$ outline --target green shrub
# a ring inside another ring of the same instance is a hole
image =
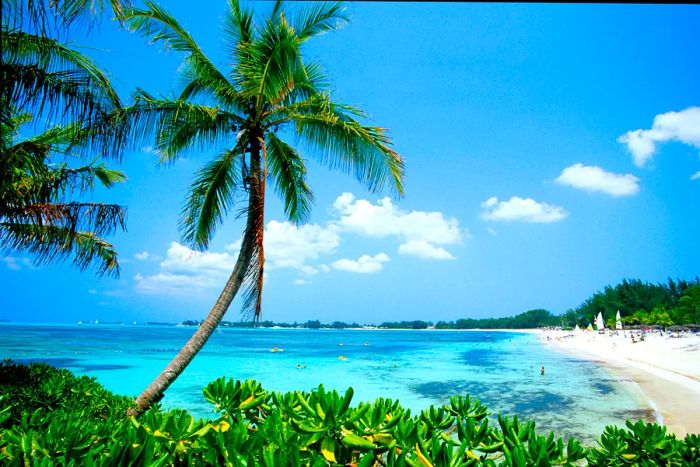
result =
[[[441,466],[502,465],[506,466],[593,465],[697,465],[700,458],[700,435],[690,435],[681,441],[657,424],[627,422],[627,429],[608,426],[599,441],[600,447],[588,450],[572,438],[566,443],[552,433],[538,434],[532,421],[521,422],[515,417],[498,416],[496,424],[489,419],[487,408],[469,397],[452,397],[448,405],[428,408],[415,415],[390,398],[352,405],[353,389],[342,394],[319,387],[315,391],[282,393],[265,391],[258,382],[218,379],[204,388],[204,395],[219,414],[215,420],[196,419],[184,410],[162,410],[156,406],[137,419],[125,417],[131,400],[108,392],[92,378],[73,376],[70,372],[39,364],[24,366],[5,362],[0,367],[0,463],[4,465],[210,465],[274,467],[348,465],[361,467],[378,466]]]

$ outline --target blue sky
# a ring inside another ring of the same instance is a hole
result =
[[[669,277],[692,278],[700,273],[700,219],[696,213],[700,195],[700,39],[698,6],[411,3],[348,3],[352,20],[344,28],[310,41],[306,54],[321,61],[332,80],[336,99],[361,106],[372,116],[371,123],[389,128],[397,150],[406,160],[406,197],[397,200],[389,193],[371,194],[352,178],[309,161],[309,180],[317,199],[309,224],[296,229],[285,221],[278,198],[268,198],[267,255],[263,318],[277,321],[336,320],[376,323],[387,320],[505,316],[540,307],[559,313],[580,303],[595,291],[630,277],[658,283]],[[177,218],[193,174],[211,153],[194,154],[170,167],[160,167],[147,149],[126,155],[121,166],[129,181],[109,192],[97,191],[92,198],[128,206],[128,232],[113,236],[123,267],[119,281],[74,271],[69,265],[33,266],[31,256],[14,251],[0,260],[0,319],[53,322],[96,319],[176,322],[206,316],[230,270],[243,225],[231,217],[218,232],[208,252],[196,256],[178,241]],[[182,56],[163,52],[106,21],[88,37],[75,38],[109,72],[125,101],[135,87],[168,95],[179,90],[175,73]],[[160,2],[181,21],[216,63],[225,68],[219,33],[224,3],[208,0],[191,9],[182,2]],[[270,8],[269,2],[252,2],[261,13]],[[239,320],[237,301],[226,319]]]

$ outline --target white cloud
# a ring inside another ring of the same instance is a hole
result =
[[[88,293],[92,295],[95,295],[99,292],[95,289],[90,289],[89,288]]]
[[[180,274],[165,272],[161,272],[153,275],[143,276],[137,273],[134,277],[136,284],[135,289],[139,292],[147,294],[155,294],[176,295],[189,296],[203,292],[206,289],[223,286],[223,282],[209,275],[203,274],[194,275]]]
[[[144,276],[139,273],[134,276],[136,283],[136,290],[143,293],[155,293],[185,295],[201,292],[206,289],[217,287],[222,287],[227,276],[232,270],[235,264],[236,257],[227,253],[197,252],[177,242],[172,242],[166,253],[166,257],[160,264],[160,271],[152,275]]]
[[[453,245],[470,236],[467,230],[460,230],[457,219],[446,219],[440,212],[400,211],[387,197],[375,205],[365,200],[357,200],[351,193],[344,193],[337,198],[334,204],[334,213],[338,218],[323,225],[311,224],[297,226],[289,222],[271,221],[265,227],[265,271],[287,268],[298,271],[294,284],[302,285],[310,282],[310,278],[322,272],[327,273],[333,269],[364,273],[376,272],[382,269],[382,264],[390,259],[384,252],[374,256],[365,255],[356,260],[341,259],[329,264],[325,258],[335,254],[342,241],[341,234],[352,232],[378,237],[394,236],[403,242],[399,247],[399,253],[425,259],[455,259],[452,254],[438,245]],[[143,293],[190,294],[201,292],[207,289],[221,287],[234,267],[241,244],[241,239],[226,246],[223,252],[196,252],[177,242],[171,242],[164,259],[159,263],[160,269],[152,274],[137,274],[134,278],[136,290]],[[140,260],[159,258],[146,250],[133,256]]]
[[[28,258],[21,258],[6,256],[1,258],[4,263],[8,269],[15,271],[21,270],[25,268],[30,269],[35,269],[31,262]]]
[[[563,208],[556,206],[538,202],[533,199],[529,198],[524,199],[513,195],[508,201],[503,201],[499,202],[497,197],[491,197],[481,204],[483,210],[481,216],[484,220],[499,221],[518,221],[532,223],[550,223],[563,220],[568,214]]]
[[[323,227],[313,224],[298,226],[288,222],[270,221],[267,225],[265,235],[266,268],[272,269],[281,268],[294,268],[307,275],[313,275],[318,272],[317,268],[307,264],[308,261],[317,259],[321,256],[333,254],[340,243],[340,237],[334,228]]]
[[[700,171],[698,171],[690,177],[690,180],[696,180],[700,179]]]
[[[314,266],[307,263],[323,256],[333,254],[340,243],[340,238],[334,226],[323,227],[315,224],[308,224],[301,226],[297,226],[289,222],[281,222],[272,220],[266,225],[264,241],[266,262],[265,266],[267,270],[287,268],[296,269],[302,276],[309,277],[315,275],[321,270],[327,271],[329,266],[323,265]],[[228,250],[237,254],[241,244],[241,239],[225,247]]]
[[[373,256],[363,255],[356,260],[346,259],[341,259],[332,263],[332,265],[335,269],[357,273],[375,273],[380,271],[383,267],[382,263],[387,262],[390,260],[389,256],[383,252]]]
[[[137,260],[142,261],[148,260],[153,261],[158,261],[162,260],[162,257],[153,254],[149,252],[144,250],[143,252],[135,253],[134,256]],[[124,262],[127,260],[121,260],[120,261]]]
[[[350,193],[343,193],[334,201],[333,210],[340,217],[335,224],[339,230],[353,232],[363,235],[381,238],[394,236],[404,242],[422,242],[436,249],[447,251],[434,245],[450,245],[459,244],[464,237],[469,237],[468,231],[460,229],[458,220],[454,218],[446,219],[442,212],[410,211],[404,211],[395,206],[389,198],[384,198],[373,204],[367,200],[357,199]],[[418,249],[409,247],[404,249],[404,254],[411,254],[423,258],[424,248],[419,255]]]
[[[227,253],[203,252],[197,252],[177,242],[172,242],[167,251],[165,260],[160,263],[161,267],[166,270],[187,274],[231,272],[235,264],[235,256]]]
[[[449,260],[456,259],[453,255],[443,248],[435,246],[424,240],[411,240],[401,245],[400,245],[398,250],[399,254],[412,255],[424,259]]]
[[[560,175],[555,181],[558,183],[593,192],[602,192],[616,197],[633,195],[639,192],[639,179],[631,174],[624,174],[624,175],[608,172],[601,168],[596,166],[585,166],[581,163],[577,163],[564,169]]]
[[[139,260],[141,261],[149,259],[150,255],[151,254],[147,251],[145,251],[138,253],[134,254],[134,257]]]
[[[497,231],[494,229],[490,227],[489,227],[486,229],[489,234],[493,236],[497,236]]]
[[[651,129],[646,130],[640,129],[628,132],[618,138],[619,142],[626,144],[633,156],[634,163],[640,167],[644,166],[653,156],[656,151],[656,143],[668,141],[678,141],[700,149],[700,107],[690,107],[679,112],[669,112],[655,116]]]
[[[234,267],[241,241],[225,246],[226,252],[197,252],[177,242],[172,242],[167,251],[165,259],[160,263],[160,271],[152,275],[135,277],[136,283],[136,290],[145,293],[173,293],[177,294],[198,293],[210,288],[222,287],[224,282]],[[289,268],[298,270],[301,277],[309,277],[318,273],[319,269],[306,262],[317,259],[322,255],[332,254],[340,243],[340,238],[333,228],[325,228],[312,224],[299,227],[287,222],[270,221],[267,225],[265,235],[266,270]]]

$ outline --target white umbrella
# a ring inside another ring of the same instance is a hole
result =
[[[621,320],[621,318],[619,310],[618,309],[616,316],[616,329],[621,329],[623,328]]]
[[[596,319],[596,330],[601,330],[605,329],[604,320],[603,322],[602,312],[599,312],[599,313]]]

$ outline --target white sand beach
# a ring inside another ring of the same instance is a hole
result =
[[[622,381],[636,383],[652,408],[656,410],[659,420],[680,437],[688,433],[700,433],[700,334],[667,333],[662,335],[657,331],[645,333],[643,342],[639,340],[639,331],[607,331],[603,333],[588,331],[543,331],[538,338],[554,349],[561,351],[605,365],[616,376]],[[635,343],[631,338],[636,335]]]

